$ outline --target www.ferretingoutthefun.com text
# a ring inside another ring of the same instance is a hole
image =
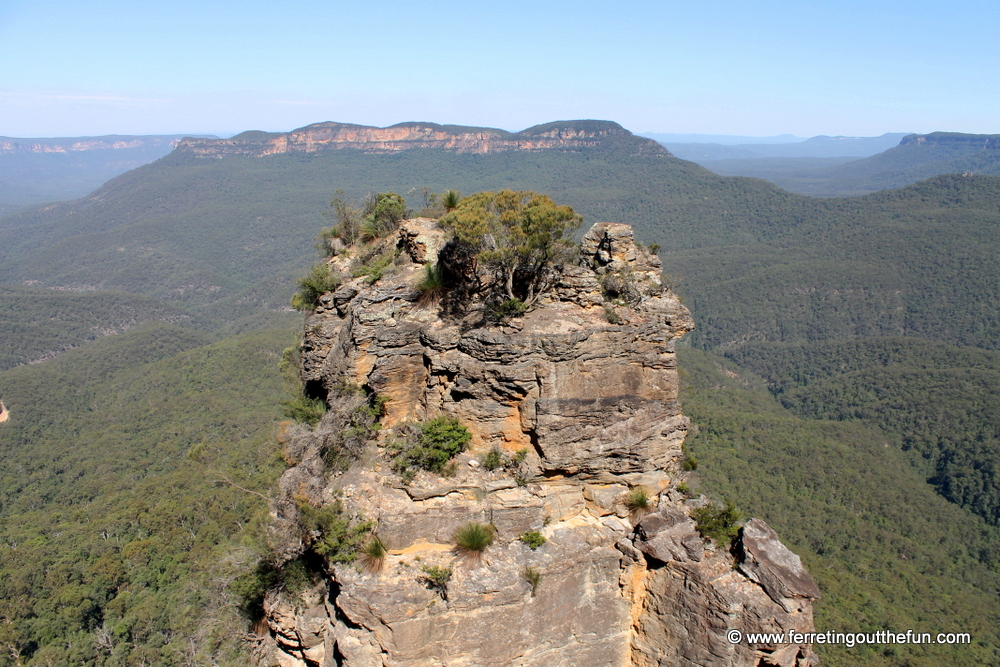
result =
[[[727,631],[727,639],[732,644],[762,645],[785,644],[833,644],[851,647],[862,645],[908,644],[970,644],[972,640],[970,633],[920,633],[909,630],[902,632],[896,632],[885,630],[873,632],[810,632],[806,633],[790,630],[784,633],[745,633],[736,629]]]

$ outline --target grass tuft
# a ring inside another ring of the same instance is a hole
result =
[[[455,551],[463,558],[475,563],[479,561],[487,548],[493,543],[495,536],[495,530],[491,525],[474,522],[470,522],[454,532]]]
[[[634,515],[640,515],[649,511],[651,499],[645,487],[639,486],[631,489],[625,494],[624,503],[627,509]]]
[[[373,535],[371,539],[361,547],[360,563],[362,567],[366,572],[373,573],[381,572],[384,567],[388,551],[379,537]]]
[[[531,586],[531,597],[535,597],[537,592],[538,587],[542,578],[542,574],[535,568],[529,565],[524,568],[522,572],[522,576]]]

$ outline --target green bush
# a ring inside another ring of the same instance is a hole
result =
[[[498,447],[494,446],[481,459],[480,463],[483,468],[489,471],[495,470],[504,466],[505,462],[505,458],[502,452]]]
[[[319,303],[320,297],[324,294],[335,290],[341,282],[341,276],[333,271],[330,265],[325,262],[312,266],[307,276],[298,280],[299,290],[291,299],[291,306],[298,310],[314,310]]]
[[[431,566],[425,565],[421,567],[423,574],[421,578],[428,587],[438,593],[443,600],[447,600],[447,587],[453,573],[452,569],[447,567]]]
[[[240,611],[251,621],[258,621],[264,617],[263,604],[264,598],[268,591],[282,589],[292,595],[297,595],[318,582],[320,574],[316,569],[314,563],[308,563],[305,557],[298,557],[279,566],[266,558],[259,561],[252,570],[246,571],[236,576],[229,585],[229,589],[237,599]]]
[[[703,537],[711,539],[719,545],[725,547],[729,545],[736,536],[739,530],[739,523],[743,517],[732,502],[727,502],[724,507],[719,507],[713,504],[694,509],[692,515],[697,525],[697,530]]]
[[[686,444],[682,444],[682,469],[689,472],[697,470],[698,466],[698,458],[691,454]]]
[[[448,213],[456,208],[461,200],[461,196],[459,192],[454,190],[447,190],[441,198],[441,203]]]
[[[455,550],[463,557],[477,562],[481,557],[482,553],[494,542],[495,530],[491,525],[475,522],[471,522],[456,530],[453,537],[456,544]]]
[[[454,418],[441,416],[424,423],[420,429],[419,444],[424,448],[439,453],[433,466],[426,469],[439,470],[454,456],[464,451],[471,438],[471,432]]]
[[[388,249],[387,251],[370,256],[363,262],[352,269],[352,277],[366,277],[366,284],[373,284],[383,277],[394,263],[400,252],[396,249]]]
[[[283,410],[285,416],[298,422],[307,424],[311,427],[315,427],[327,410],[327,403],[321,398],[309,398],[303,395],[301,395],[289,400],[282,401]]]
[[[263,618],[263,603],[266,593],[270,590],[280,587],[282,583],[282,570],[267,560],[260,560],[252,570],[240,574],[230,583],[229,588],[236,597],[241,612],[248,618],[253,621]]]
[[[397,229],[401,220],[406,216],[407,212],[404,198],[396,193],[389,192],[387,193],[378,193],[366,203],[361,225],[360,235],[362,239],[384,238]]]
[[[605,300],[623,303],[637,303],[641,297],[641,293],[635,283],[634,277],[630,271],[623,271],[619,272],[610,272],[603,275],[599,280]]]
[[[414,443],[391,446],[390,451],[395,454],[393,466],[397,472],[404,474],[411,468],[418,468],[441,474],[445,472],[449,460],[464,450],[471,438],[471,433],[455,419],[443,416],[428,421],[417,427]]]
[[[361,220],[361,211],[351,206],[343,197],[343,190],[338,190],[335,197],[330,201],[330,210],[324,214],[328,217],[333,218],[336,222],[333,227],[321,233],[322,253],[329,255],[331,248],[329,241],[333,238],[339,238],[347,245],[353,244],[359,235]]]
[[[374,523],[366,521],[355,523],[344,513],[342,504],[339,500],[319,508],[314,507],[307,502],[298,502],[300,524],[304,530],[304,541],[309,544],[315,553],[325,557],[329,563],[348,563],[355,560],[358,550],[374,528]]]
[[[486,314],[489,319],[498,323],[502,323],[512,318],[522,316],[527,310],[527,304],[516,298],[512,298],[504,301],[497,302],[487,305]]]
[[[551,286],[558,272],[558,267],[570,260],[574,246],[568,239],[583,220],[570,206],[558,206],[547,196],[533,192],[504,190],[499,192],[481,192],[458,201],[456,207],[440,219],[441,226],[453,232],[457,240],[473,249],[478,270],[477,280],[485,279],[484,291],[498,301],[517,302],[525,309],[533,305],[538,296]]]
[[[428,303],[439,300],[444,294],[446,290],[446,283],[443,271],[437,263],[431,264],[429,263],[424,266],[424,274],[420,281],[416,284],[416,289],[420,296],[421,302]]]
[[[535,550],[542,546],[547,541],[545,537],[535,530],[531,532],[526,532],[520,535],[519,539],[533,550]]]

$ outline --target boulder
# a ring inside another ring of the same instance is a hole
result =
[[[749,579],[759,584],[772,600],[780,604],[787,611],[800,608],[820,596],[819,588],[802,564],[800,557],[789,550],[780,541],[776,533],[767,523],[759,519],[752,519],[742,529],[736,548],[740,559],[739,568]]]

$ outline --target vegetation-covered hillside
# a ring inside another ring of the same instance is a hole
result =
[[[11,418],[0,429],[0,619],[0,665],[74,665],[203,664],[246,665],[247,647],[241,639],[245,628],[228,588],[241,555],[241,537],[252,518],[267,508],[261,496],[282,468],[274,453],[275,432],[284,393],[277,367],[282,349],[292,341],[291,327],[240,335],[214,344],[207,335],[167,324],[150,323],[124,334],[104,338],[45,362],[0,373],[0,386]]]
[[[184,311],[160,300],[126,293],[106,292],[76,292],[27,287],[0,285],[0,371],[22,364],[40,361],[104,336],[125,332],[145,322],[160,321],[197,326],[203,324]]]

